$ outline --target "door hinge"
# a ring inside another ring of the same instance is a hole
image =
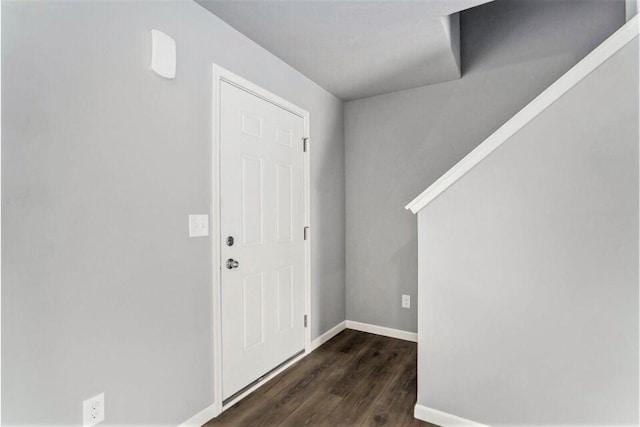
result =
[[[303,230],[303,239],[306,240],[308,239],[309,233],[309,227],[307,226],[305,226]]]
[[[308,327],[308,317],[305,313],[304,318],[304,326],[305,328]]]
[[[308,150],[308,138],[304,137],[306,138],[302,138],[303,144],[303,152],[307,152]]]

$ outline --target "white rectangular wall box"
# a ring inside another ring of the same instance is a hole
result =
[[[176,69],[176,47],[174,39],[162,32],[157,30],[151,30],[152,44],[151,69],[159,75],[166,78],[172,79],[175,77]]]
[[[208,215],[189,215],[189,237],[200,237],[209,235],[209,219]]]
[[[405,308],[410,308],[410,299],[411,299],[410,295],[402,295],[402,307]]]
[[[105,407],[104,392],[98,395],[84,401],[83,402],[83,427],[90,427],[104,421],[105,417]]]

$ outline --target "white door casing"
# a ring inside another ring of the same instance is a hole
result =
[[[226,399],[301,351],[305,349],[305,247],[303,236],[305,221],[304,156],[302,143],[305,125],[302,117],[229,82],[221,81],[219,86],[220,220],[220,288],[222,367],[222,398]],[[230,258],[238,262],[238,267],[228,269],[226,263]],[[228,246],[226,240],[230,236],[234,238],[233,246]]]

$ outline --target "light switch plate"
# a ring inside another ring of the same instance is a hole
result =
[[[194,237],[209,236],[209,220],[208,215],[189,215],[189,236]]]

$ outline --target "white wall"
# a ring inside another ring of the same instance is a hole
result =
[[[419,325],[418,404],[492,426],[541,425],[638,425],[639,290],[638,211],[638,116],[638,37],[529,123],[419,213]]]
[[[191,213],[208,213],[210,204],[211,84],[211,66],[214,62],[310,111],[312,151],[312,338],[344,320],[344,162],[342,102],[192,1],[117,2],[2,2],[2,351],[2,419],[5,424],[80,424],[82,400],[105,391],[108,423],[116,424],[178,424],[213,403],[211,257],[209,238],[188,239],[187,216]],[[165,80],[150,71],[150,28],[163,30],[177,40],[177,79]]]
[[[417,250],[415,217],[404,206],[624,23],[624,5],[623,1],[525,0],[500,0],[462,12],[460,16],[463,77],[459,80],[345,103],[347,226],[347,319],[415,332],[417,325],[416,297],[417,287]],[[410,310],[401,308],[401,294],[411,294],[415,299]]]

